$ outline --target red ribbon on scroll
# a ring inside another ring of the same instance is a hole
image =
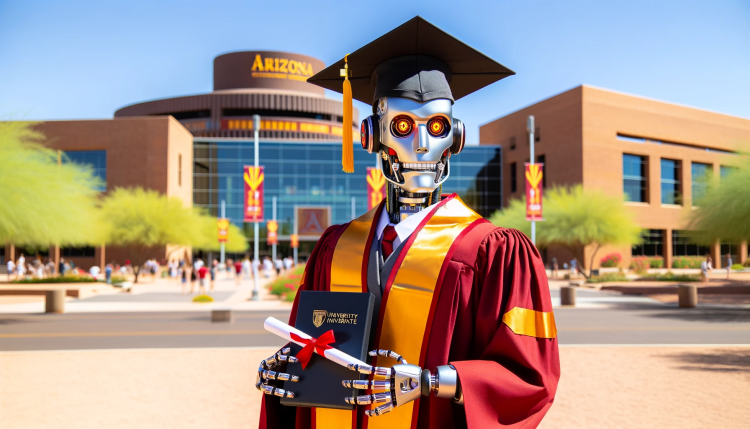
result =
[[[324,357],[324,351],[333,348],[328,345],[335,342],[334,334],[332,330],[329,330],[317,338],[304,339],[294,333],[290,333],[292,339],[297,342],[305,344],[305,345],[296,356],[299,360],[304,370],[314,352]]]

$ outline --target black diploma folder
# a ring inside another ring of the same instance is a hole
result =
[[[373,294],[368,293],[329,292],[301,291],[294,327],[311,336],[317,338],[329,330],[333,330],[335,342],[329,345],[365,362],[366,363],[374,302]],[[324,357],[314,353],[304,370],[300,362],[287,364],[287,372],[300,378],[298,382],[285,381],[282,387],[295,393],[295,398],[281,398],[281,404],[289,406],[318,407],[352,410],[355,406],[345,403],[344,398],[348,396],[357,396],[356,389],[347,388],[342,385],[343,380],[360,379],[360,374],[328,360]],[[292,343],[290,355],[296,356],[302,347]]]

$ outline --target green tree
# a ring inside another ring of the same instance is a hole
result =
[[[34,130],[33,122],[0,122],[0,244],[19,244],[45,249],[49,244],[67,245],[100,244],[102,239],[101,223],[96,209],[98,193],[97,189],[101,184],[88,167],[67,163],[58,165],[58,152],[43,147],[44,135]]]
[[[206,250],[219,250],[217,235],[217,219],[209,216],[199,209],[186,207],[181,199],[174,197],[168,197],[155,191],[138,188],[116,188],[103,200],[102,209],[103,216],[107,221],[107,243],[126,247],[133,267],[136,283],[143,265],[156,248],[167,245],[188,246]],[[241,252],[247,249],[247,241],[236,226],[230,226],[229,234],[228,250]]]
[[[585,190],[580,184],[570,187],[554,187],[544,194],[544,211],[545,221],[537,222],[537,243],[539,247],[558,245],[568,249],[579,262],[582,274],[587,277],[591,276],[585,269],[591,270],[598,250],[604,245],[631,245],[639,242],[641,230],[636,223],[632,215],[623,204],[620,198],[607,195],[599,191]],[[528,235],[530,234],[530,223],[525,220],[525,204],[520,200],[512,200],[505,210],[495,213],[489,218],[492,223],[499,226],[518,229]],[[592,251],[589,264],[585,259],[585,249],[590,246]]]
[[[719,180],[709,180],[707,192],[700,198],[699,207],[689,212],[689,228],[692,232],[692,238],[697,242],[703,244],[712,244],[719,240],[723,242],[738,243],[745,240],[750,240],[750,161],[745,157],[731,173]]]
[[[198,228],[200,228],[201,234],[199,241],[194,244],[194,248],[206,251],[220,251],[220,243],[218,240],[218,233],[217,218],[208,215],[204,213],[198,212],[195,220]],[[225,251],[232,253],[244,253],[248,248],[247,238],[243,234],[239,227],[230,223],[228,230],[228,238],[225,244]]]

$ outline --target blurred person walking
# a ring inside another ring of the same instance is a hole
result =
[[[194,285],[197,279],[198,272],[204,265],[203,261],[199,258],[197,258],[193,263],[191,274],[191,278],[190,293],[192,296],[194,288]]]
[[[111,276],[112,278],[113,267],[111,263],[105,266],[105,273],[106,283],[111,285],[112,283]]]
[[[89,272],[94,279],[98,279],[98,276],[101,270],[99,266],[98,265],[94,265],[90,268]]]
[[[218,269],[218,264],[219,266],[218,260],[214,259],[212,260],[210,271],[210,288],[211,292],[213,292],[215,283],[216,273]]]
[[[275,267],[277,275],[277,277],[281,275],[281,272],[283,268],[283,264],[281,260],[277,258],[274,262]]]
[[[726,256],[727,268],[727,277],[725,278],[729,279],[729,276],[731,268],[733,264],[733,261],[731,256],[728,252]]]
[[[203,265],[202,264],[198,270],[198,274],[199,288],[198,290],[199,294],[206,294],[205,285],[206,275],[208,271],[208,269]]]
[[[243,259],[242,263],[242,267],[245,274],[245,278],[248,279],[252,277],[252,267],[249,259],[247,256]]]
[[[16,275],[15,271],[16,267],[14,262],[12,261],[14,260],[9,259],[6,264],[7,268],[7,277],[8,281],[11,281],[11,275],[15,281]]]
[[[285,257],[283,261],[284,267],[287,272],[292,268],[293,263],[293,259],[290,257]]]
[[[224,268],[225,274],[225,279],[231,277],[235,273],[234,266],[234,260],[231,258],[227,258],[225,264]]]
[[[553,257],[552,260],[551,267],[551,271],[552,277],[556,277],[559,275],[558,268],[559,270],[558,262],[556,257]]]
[[[702,261],[701,266],[701,280],[704,282],[709,282],[709,271],[712,270],[712,259],[709,254],[708,256],[707,254],[706,260]]]
[[[269,257],[265,256],[263,261],[263,265],[264,275],[265,278],[269,279],[274,271],[274,266],[272,262]]]
[[[235,283],[239,288],[242,275],[243,265],[239,260],[237,260],[234,265],[235,279]]]
[[[180,269],[180,279],[182,291],[182,295],[186,293],[187,281],[187,269],[186,269],[183,264],[183,268]]]
[[[64,258],[60,258],[60,262],[58,263],[58,267],[57,272],[58,276],[63,276],[65,273],[65,262]]]
[[[571,273],[570,274],[572,279],[577,273],[577,260],[575,257],[574,259],[570,261],[570,269]]]

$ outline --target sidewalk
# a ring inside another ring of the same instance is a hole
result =
[[[32,429],[52,427],[80,429],[154,427],[189,428],[257,427],[261,394],[254,388],[256,364],[277,349],[227,348],[223,349],[179,349],[103,350],[0,353],[0,383],[0,413],[7,427]],[[743,428],[750,419],[750,409],[747,405],[750,389],[746,375],[750,367],[750,346],[644,347],[560,347],[562,375],[554,404],[540,427],[588,429],[615,428]]]
[[[209,311],[215,309],[254,310],[274,310],[291,308],[291,303],[282,302],[268,292],[265,286],[274,278],[267,279],[261,274],[259,281],[259,301],[250,300],[254,286],[253,279],[243,278],[239,287],[235,285],[234,279],[225,277],[224,273],[219,273],[214,290],[208,293],[216,300],[212,303],[193,303],[192,298],[197,295],[198,287],[196,282],[193,294],[182,294],[182,284],[169,279],[146,280],[142,283],[133,284],[131,292],[123,292],[117,288],[106,289],[96,295],[81,299],[66,298],[65,313],[108,312],[197,311]],[[6,302],[0,305],[0,313],[39,313],[44,312],[43,296],[38,299],[28,299],[19,303]],[[185,289],[189,291],[190,287],[189,282]]]

